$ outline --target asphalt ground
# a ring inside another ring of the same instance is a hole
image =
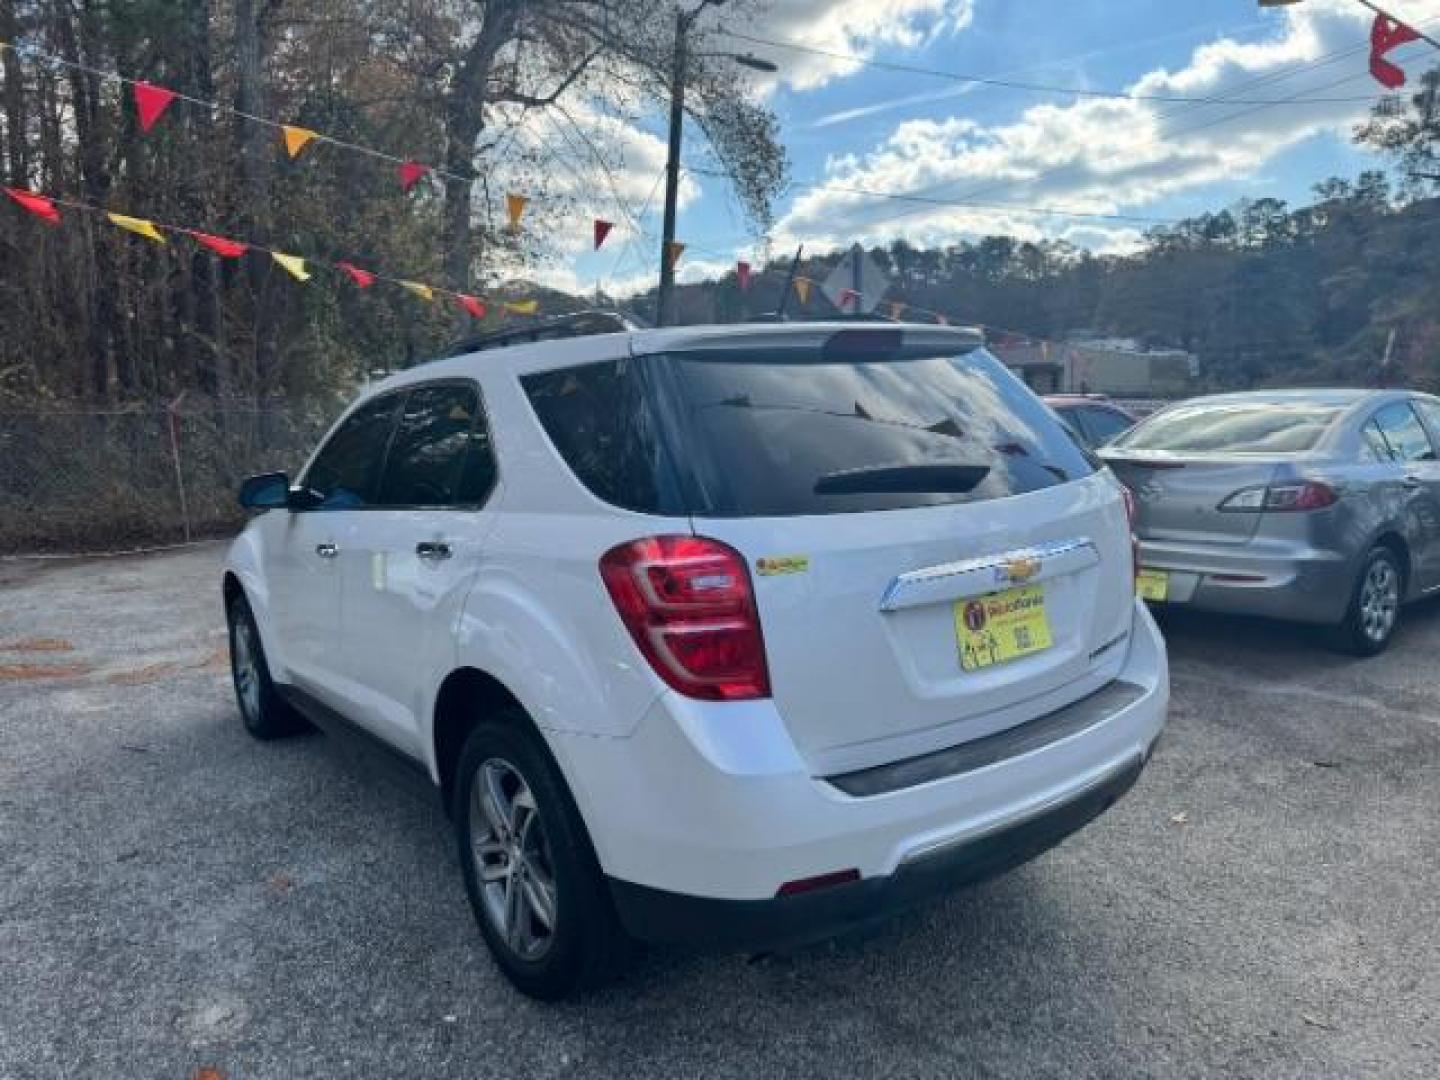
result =
[[[650,951],[621,983],[574,1003],[547,1007],[519,997],[493,969],[471,921],[444,817],[432,802],[343,742],[317,735],[262,746],[243,734],[228,686],[216,545],[157,555],[80,561],[0,561],[0,1077],[665,1077],[1435,1077],[1440,1058],[1440,605],[1413,608],[1391,652],[1370,662],[1336,658],[1308,631],[1244,620],[1166,616],[1175,691],[1168,736],[1135,790],[1100,821],[1032,864],[869,933],[783,955],[756,958]]]

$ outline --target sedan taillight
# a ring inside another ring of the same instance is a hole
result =
[[[1136,532],[1137,508],[1133,492],[1127,487],[1122,485],[1121,490],[1127,517],[1127,521],[1130,533],[1132,558],[1132,580],[1138,580],[1141,567],[1139,541]]]
[[[1239,489],[1219,504],[1218,509],[1224,512],[1287,512],[1319,510],[1333,505],[1340,497],[1333,487],[1317,481],[1305,481]]]
[[[681,694],[704,700],[743,700],[769,697],[770,689],[764,644],[750,576],[743,558],[729,546],[706,538],[679,535],[646,538],[617,546],[600,558],[600,573],[624,625],[657,675]]]

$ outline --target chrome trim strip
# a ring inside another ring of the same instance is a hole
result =
[[[879,611],[888,612],[933,601],[932,597],[918,596],[912,599],[905,594],[927,591],[924,587],[973,575],[983,577],[989,572],[990,581],[977,583],[976,592],[964,595],[979,595],[1011,587],[1000,575],[1010,563],[1023,560],[1038,560],[1041,564],[1041,571],[1024,584],[1040,582],[1072,568],[1065,564],[1078,559],[1078,564],[1072,569],[1082,569],[1099,564],[1100,558],[1094,543],[1088,539],[1072,539],[923,568],[898,575],[887,587],[880,602]]]

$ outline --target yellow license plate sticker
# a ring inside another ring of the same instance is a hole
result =
[[[970,600],[957,602],[954,608],[961,663],[963,670],[975,671],[1048,649],[1052,642],[1046,611],[1043,585],[1016,588]]]
[[[1146,601],[1159,602],[1167,601],[1168,595],[1168,573],[1156,570],[1142,569],[1137,576],[1136,584],[1139,595]]]

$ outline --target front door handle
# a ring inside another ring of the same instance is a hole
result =
[[[417,555],[422,559],[435,560],[441,560],[450,558],[452,553],[449,544],[442,541],[418,542],[415,549]]]
[[[330,559],[335,557],[338,553],[338,548],[336,544],[327,542],[317,544],[315,550],[316,554],[321,558]]]

